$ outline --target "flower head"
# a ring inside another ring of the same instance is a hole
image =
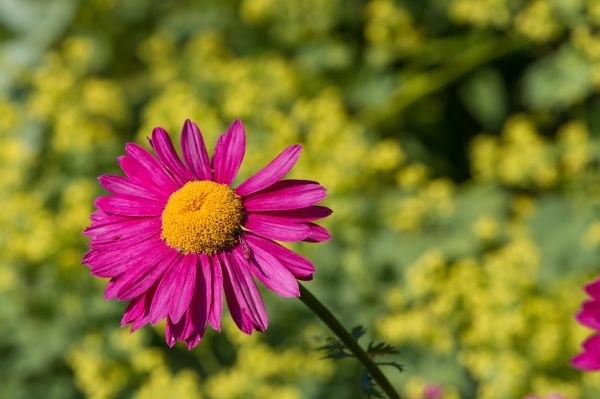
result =
[[[166,131],[160,128],[154,129],[150,143],[159,159],[138,145],[130,143],[126,145],[127,155],[119,158],[119,163],[126,176],[104,175],[98,180],[112,195],[97,198],[95,204],[98,209],[91,216],[92,225],[83,232],[92,239],[89,243],[91,250],[83,257],[83,263],[89,265],[93,276],[110,278],[104,297],[130,302],[122,318],[122,326],[132,324],[131,331],[166,318],[166,341],[171,346],[183,340],[191,350],[200,341],[208,324],[220,331],[223,292],[233,319],[242,332],[265,331],[269,322],[254,277],[281,296],[300,296],[297,279],[310,280],[315,269],[307,259],[275,242],[319,242],[331,238],[326,229],[312,222],[332,214],[330,209],[315,205],[326,196],[325,188],[311,180],[281,180],[292,168],[300,155],[301,145],[290,145],[263,169],[235,188],[231,187],[245,154],[245,132],[241,121],[234,121],[225,133],[219,136],[211,163],[199,128],[188,119],[183,126],[181,145],[183,161],[178,156]]]
[[[427,384],[424,389],[424,398],[427,399],[441,399],[443,396],[443,390],[441,386],[436,384]]]
[[[595,371],[600,370],[600,278],[595,281],[585,286],[585,290],[592,298],[584,302],[580,311],[577,313],[576,318],[579,323],[596,331],[597,332],[582,343],[583,352],[572,359],[572,365],[580,370],[589,371]]]

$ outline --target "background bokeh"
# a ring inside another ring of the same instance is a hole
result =
[[[600,376],[572,370],[568,364],[587,332],[572,319],[584,295],[580,287],[600,270],[600,0],[206,0],[0,0],[0,399],[60,398],[214,398],[361,398],[358,365],[351,360],[324,361],[314,349],[328,332],[298,301],[263,292],[272,324],[266,333],[244,336],[227,320],[223,335],[210,331],[195,351],[165,346],[162,326],[148,327],[132,335],[118,325],[125,304],[102,300],[103,281],[91,277],[80,263],[87,241],[80,233],[87,224],[93,198],[102,192],[94,177],[117,172],[116,158],[129,140],[145,145],[153,127],[162,126],[178,139],[185,117],[198,122],[210,146],[233,118],[245,121],[249,148],[239,181],[254,173],[288,144],[302,142],[305,148],[293,175],[320,181],[330,190],[326,204],[336,211],[326,223],[335,239],[321,245],[299,245],[294,248],[312,259],[319,269],[309,286],[349,327],[360,323],[368,327],[367,339],[385,340],[398,347],[406,372],[386,371],[406,399],[422,399],[425,384],[440,384],[446,399],[507,399],[558,393],[569,399],[600,398]]]

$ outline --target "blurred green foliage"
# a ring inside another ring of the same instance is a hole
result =
[[[419,399],[427,382],[442,385],[446,398],[504,399],[558,392],[571,399],[592,399],[600,396],[600,377],[572,370],[567,364],[587,332],[572,320],[583,296],[579,287],[598,271],[600,248],[600,2],[596,0],[402,0],[222,0],[218,1],[98,0],[0,0],[0,399],[62,398],[361,398],[356,363],[319,361],[314,336],[328,333],[300,303],[264,292],[272,324],[266,334],[243,336],[227,321],[223,335],[210,331],[196,350],[166,348],[161,325],[131,334],[117,326],[125,304],[102,301],[103,282],[90,277],[79,261],[86,248],[83,230],[100,189],[95,176],[117,171],[116,159],[127,141],[144,142],[154,126],[166,127],[177,138],[185,117],[198,122],[210,146],[232,118],[242,118],[248,131],[248,151],[240,180],[262,167],[286,145],[302,141],[305,149],[293,176],[319,180],[330,190],[327,204],[336,211],[327,223],[335,239],[320,246],[299,245],[294,248],[311,258],[319,270],[311,287],[348,325],[366,324],[373,338],[399,346],[404,374],[388,373],[405,398]]]

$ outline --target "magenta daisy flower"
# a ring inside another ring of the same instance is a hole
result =
[[[241,121],[234,121],[225,133],[219,137],[211,164],[200,130],[188,119],[183,126],[181,139],[182,161],[177,154],[167,132],[161,128],[154,129],[150,142],[158,159],[139,145],[131,143],[126,145],[127,156],[119,157],[118,161],[126,176],[104,175],[98,180],[112,195],[95,199],[96,210],[91,217],[92,224],[83,232],[92,239],[89,244],[92,249],[84,256],[83,263],[89,265],[92,275],[109,279],[104,298],[130,302],[123,316],[121,326],[132,324],[131,330],[166,319],[166,341],[171,346],[178,341],[184,341],[190,349],[199,343],[208,324],[220,332],[223,291],[232,318],[241,331],[251,334],[253,330],[264,331],[268,324],[267,314],[254,278],[276,293],[286,297],[299,296],[298,280],[310,280],[315,269],[309,260],[275,242],[319,242],[331,238],[327,230],[312,222],[332,214],[329,208],[314,205],[326,197],[325,188],[311,180],[281,180],[291,169],[299,157],[301,145],[289,146],[264,168],[234,189],[231,185],[240,167],[245,151],[245,132]]]
[[[595,371],[600,370],[600,278],[593,282],[585,286],[586,293],[591,296],[591,299],[584,302],[581,309],[576,316],[577,321],[581,324],[595,330],[597,332],[582,343],[583,352],[572,359],[572,365],[580,370],[589,371]]]

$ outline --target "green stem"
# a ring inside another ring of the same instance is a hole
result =
[[[399,395],[386,377],[379,368],[373,361],[370,356],[366,353],[337,319],[307,288],[300,284],[300,291],[301,295],[299,299],[313,312],[329,327],[363,365],[371,377],[386,394],[390,399],[401,399]]]

